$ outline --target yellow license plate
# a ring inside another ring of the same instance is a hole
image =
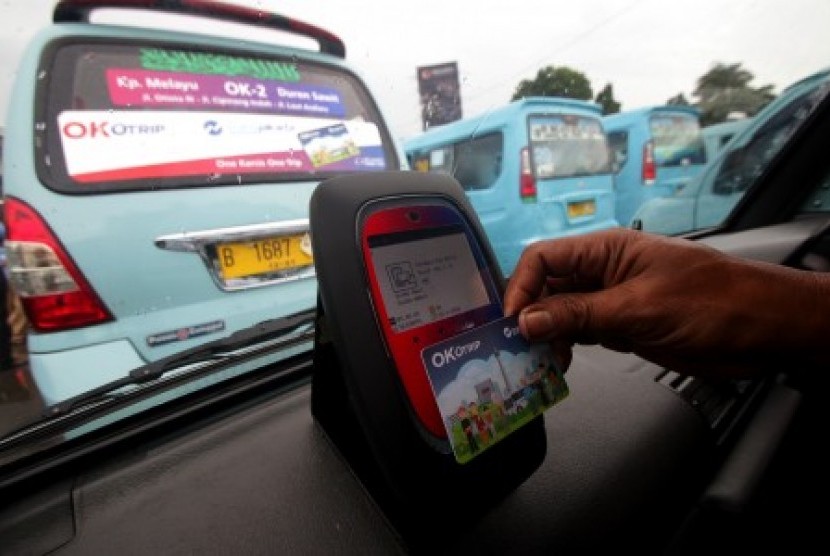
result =
[[[571,218],[594,215],[596,211],[595,201],[591,200],[592,201],[587,201],[568,203],[567,208],[568,217]]]
[[[217,245],[217,259],[224,279],[229,279],[252,276],[290,270],[310,266],[313,262],[310,238],[308,234],[282,236],[252,241],[233,243],[225,243]]]

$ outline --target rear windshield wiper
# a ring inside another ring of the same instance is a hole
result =
[[[287,316],[261,322],[233,333],[227,336],[171,355],[131,370],[127,375],[47,407],[43,411],[44,417],[51,418],[63,416],[82,406],[93,405],[112,398],[114,392],[126,386],[147,384],[160,379],[172,371],[179,371],[188,366],[195,366],[184,374],[189,378],[200,376],[214,369],[216,362],[237,361],[250,359],[308,342],[313,340],[316,309],[310,309]]]

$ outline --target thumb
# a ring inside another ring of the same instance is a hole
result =
[[[612,308],[617,304],[606,290],[601,292],[559,294],[548,297],[522,310],[518,318],[520,330],[529,341],[536,342],[562,338],[574,341],[586,341],[597,342],[596,338],[614,335],[617,312]]]

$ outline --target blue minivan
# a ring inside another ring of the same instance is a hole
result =
[[[633,218],[635,226],[646,231],[668,235],[675,235],[718,225],[725,219],[750,186],[819,102],[830,88],[830,69],[811,75],[791,85],[782,91],[778,97],[750,119],[742,120],[745,124],[723,148],[718,155],[690,185],[675,196],[655,199],[643,204]]]
[[[53,21],[31,40],[19,64],[5,124],[4,178],[7,272],[22,301],[30,324],[27,340],[30,370],[47,405],[124,376],[131,370],[257,324],[315,306],[317,290],[307,217],[310,195],[321,180],[334,175],[405,169],[405,159],[364,80],[345,61],[345,45],[329,31],[258,8],[245,9],[217,2],[63,2],[56,3]],[[224,37],[217,33],[230,22],[276,34]],[[167,11],[201,19],[184,30],[170,30]],[[285,32],[310,42],[315,48],[298,48]],[[105,14],[120,21],[102,22],[99,8],[123,8]]]
[[[658,106],[638,109],[604,117],[603,122],[614,158],[616,186],[616,218],[623,226],[628,226],[635,212],[640,205],[652,198],[671,196],[686,186],[705,166],[706,155],[699,122],[699,112],[696,108],[681,106]]]
[[[417,171],[449,173],[463,186],[487,233],[503,272],[510,275],[523,249],[537,240],[578,234],[619,226],[614,217],[614,190],[610,153],[598,105],[573,99],[545,97],[528,97],[478,116],[435,127],[405,142],[404,147],[411,167]]]

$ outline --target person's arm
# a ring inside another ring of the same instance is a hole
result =
[[[804,271],[731,257],[696,242],[622,229],[539,242],[525,249],[508,284],[505,296],[505,314],[519,314],[520,331],[531,341],[548,340],[566,366],[570,360],[573,343],[598,343],[619,351],[629,351],[680,373],[743,376],[794,354],[810,362],[830,363],[827,335],[830,331],[830,275]]]

